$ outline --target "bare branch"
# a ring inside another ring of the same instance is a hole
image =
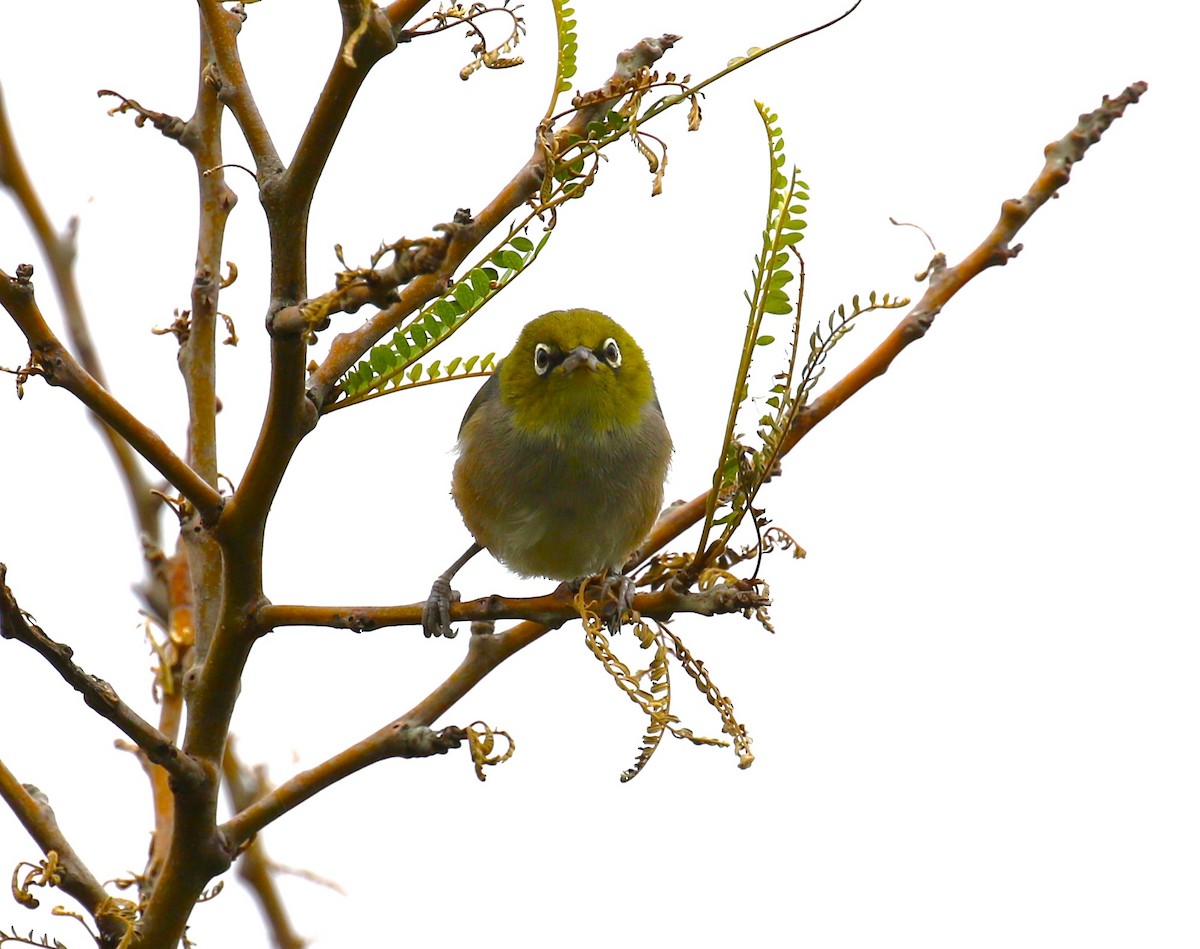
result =
[[[27,645],[49,662],[65,681],[81,694],[87,705],[118,728],[144,751],[149,760],[159,765],[184,784],[198,780],[199,773],[194,763],[160,732],[121,701],[109,683],[86,673],[72,661],[73,649],[49,638],[18,605],[12,592],[6,583],[6,566],[0,563],[0,638],[14,639]]]
[[[259,611],[258,620],[264,629],[301,625],[350,629],[359,632],[394,626],[421,626],[422,604],[385,607],[339,607],[268,604]],[[457,602],[450,605],[451,622],[490,622],[507,619],[528,619],[550,628],[557,628],[580,617],[573,604],[575,593],[561,584],[554,592],[539,597],[509,598],[494,595],[466,602]],[[709,616],[755,610],[770,605],[769,599],[752,588],[740,589],[727,583],[704,590],[684,591],[669,589],[638,594],[632,607],[644,617],[664,620],[677,613],[689,613]]]
[[[260,183],[281,173],[283,167],[268,130],[256,104],[242,65],[237,45],[237,36],[240,31],[242,20],[239,15],[222,7],[217,0],[198,0],[202,29],[208,36],[217,64],[215,69],[208,70],[205,78],[216,86],[218,100],[230,108],[238,122],[255,162],[257,176]]]
[[[282,226],[306,228],[309,206],[326,162],[358,92],[373,65],[397,48],[391,25],[382,10],[372,3],[365,4],[343,0],[340,4],[343,23],[342,40],[324,86],[298,144],[294,158],[276,187],[264,189],[263,201],[268,213],[288,218],[280,222]],[[353,47],[351,56],[346,55],[350,43]]]
[[[34,233],[50,268],[54,286],[62,308],[68,335],[83,367],[103,387],[107,387],[101,363],[92,338],[74,275],[75,239],[78,221],[73,217],[62,235],[56,232],[20,158],[8,119],[3,97],[0,92],[0,186],[10,190]],[[92,418],[108,444],[123,480],[139,532],[157,542],[159,537],[159,503],[150,493],[149,484],[128,443],[93,412]]]
[[[238,874],[254,895],[266,920],[273,946],[277,949],[304,949],[308,942],[294,930],[275,879],[274,867],[267,855],[261,837],[255,835],[244,848],[237,861]],[[239,814],[264,797],[270,791],[261,768],[247,769],[236,753],[232,735],[225,749],[222,766],[226,789],[234,811]]]
[[[929,270],[929,288],[921,299],[888,336],[863,362],[798,413],[784,442],[785,450],[789,450],[810,430],[869,382],[885,373],[899,353],[911,343],[923,337],[946,303],[965,285],[987,268],[1004,264],[1020,252],[1023,245],[1010,246],[1013,238],[1035,211],[1052,198],[1069,182],[1072,165],[1083,158],[1086,151],[1130,104],[1135,104],[1148,88],[1146,82],[1135,82],[1114,99],[1104,96],[1101,106],[1092,112],[1081,116],[1075,127],[1060,140],[1047,146],[1045,165],[1025,196],[1003,202],[999,220],[981,244],[956,266],[947,268],[944,255],[936,254]]]
[[[444,754],[451,749],[458,748],[466,736],[466,730],[453,726],[434,731],[426,727],[413,727],[399,720],[388,725],[319,765],[295,776],[245,809],[221,826],[220,831],[229,841],[240,844],[248,840],[268,824],[339,780],[381,760],[394,757],[413,758]]]
[[[113,901],[71,846],[59,827],[54,812],[45,796],[34,786],[20,783],[4,764],[0,761],[0,798],[8,805],[54,867],[46,882],[70,895],[96,920],[104,945],[115,946],[126,931],[126,925],[114,914],[104,912]]]
[[[224,503],[222,496],[171,450],[161,438],[133,415],[81,366],[50,329],[35,301],[31,277],[33,268],[28,265],[19,265],[15,278],[0,269],[0,304],[7,310],[24,334],[31,351],[30,373],[42,376],[48,384],[66,388],[96,414],[172,484],[194,505],[204,523],[211,524],[217,520]]]

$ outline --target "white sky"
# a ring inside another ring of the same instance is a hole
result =
[[[764,137],[751,100],[769,101],[812,190],[807,238],[810,321],[869,289],[915,296],[930,251],[917,231],[890,227],[887,216],[921,223],[955,263],[992,228],[1002,199],[1023,193],[1042,165],[1041,150],[1108,95],[1144,78],[1151,90],[1076,167],[1071,184],[1023,230],[1024,254],[972,283],[886,374],[824,424],[793,454],[766,498],[771,515],[810,551],[807,561],[767,560],[777,636],[739,618],[674,623],[755,737],[756,765],[741,773],[731,753],[666,742],[642,777],[622,787],[644,723],[586,651],[576,624],[548,636],[497,671],[441,722],[485,721],[515,734],[518,754],[479,786],[464,752],[431,761],[388,762],[353,777],[272,826],[264,839],[277,860],[338,880],[348,895],[285,879],[296,928],[320,946],[399,943],[610,946],[615,944],[985,947],[1196,946],[1200,835],[1195,587],[1197,306],[1190,290],[1196,244],[1194,8],[1191,4],[868,2],[847,22],[739,73],[710,92],[699,133],[685,133],[682,114],[655,123],[672,150],[661,197],[632,147],[615,149],[590,200],[568,208],[542,261],[448,345],[454,354],[506,350],[523,322],[546,309],[580,304],[609,312],[634,333],[651,359],[677,450],[667,496],[691,498],[706,485],[719,442],[766,190]],[[181,450],[183,397],[171,339],[149,335],[188,302],[196,216],[191,159],[178,146],[105,111],[94,90],[111,87],[156,109],[189,116],[194,98],[195,12],[188,4],[5,4],[0,79],[23,155],[58,223],[82,215],[78,274],[96,337],[117,395]],[[529,3],[524,67],[458,80],[468,43],[452,34],[404,47],[374,70],[329,164],[310,226],[310,293],[331,286],[335,241],[358,263],[383,239],[424,234],[459,207],[481,208],[526,158],[552,79],[552,25],[544,5]],[[277,602],[412,603],[468,540],[447,493],[454,431],[474,386],[437,386],[328,417],[301,448],[270,520],[266,592]],[[20,604],[150,719],[148,657],[129,585],[140,576],[137,546],[105,450],[70,397],[32,381],[23,402],[0,392],[4,452],[0,555]],[[467,639],[430,642],[411,629],[366,633],[284,630],[265,639],[252,654],[234,727],[243,753],[281,780],[354,742],[413,705],[457,664]],[[0,643],[0,760],[49,795],[65,831],[101,879],[142,869],[150,825],[146,784],[133,759],[110,748],[116,736],[28,649]],[[753,4],[577,0],[582,88],[606,78],[615,53],[645,35],[683,34],[661,67],[701,78],[741,53],[839,13],[837,3]],[[250,179],[230,173],[239,197],[226,246],[242,277],[221,299],[243,342],[220,352],[221,470],[239,480],[265,398],[265,230]],[[259,103],[282,152],[290,154],[337,44],[335,3],[276,0],[251,7],[241,46]],[[194,913],[191,937],[201,945],[264,944],[251,903],[233,886]],[[0,267],[34,262],[43,309],[58,309],[33,242],[8,197],[0,200]],[[463,596],[547,590],[480,557],[459,576]],[[898,315],[866,316],[828,370],[832,380],[887,332]],[[70,922],[49,917],[50,895],[36,916],[9,902],[0,922],[85,944]],[[15,819],[0,814],[0,868],[37,854]],[[698,734],[720,726],[677,675],[678,707]],[[1,320],[0,366],[24,362],[23,338]],[[228,120],[227,161],[248,158]]]

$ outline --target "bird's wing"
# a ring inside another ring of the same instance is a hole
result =
[[[477,392],[465,411],[458,434],[461,438],[463,429],[471,417],[487,402],[500,397],[500,371],[503,364],[502,359],[491,375]]]

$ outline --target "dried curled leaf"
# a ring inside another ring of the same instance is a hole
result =
[[[36,864],[25,861],[19,862],[12,873],[11,889],[14,899],[21,905],[31,909],[37,908],[41,903],[30,891],[30,887],[55,887],[62,883],[57,851],[52,850],[47,853],[46,858]],[[22,878],[21,871],[25,868],[30,869]]]
[[[475,721],[465,729],[469,747],[477,778],[482,782],[487,780],[483,768],[500,764],[512,757],[515,750],[515,742],[506,731],[493,729],[482,721]],[[494,754],[497,736],[502,736],[508,745],[501,754]]]
[[[648,720],[634,765],[620,775],[623,784],[641,773],[667,733],[698,745],[727,746],[731,743],[722,739],[698,737],[689,729],[681,726],[679,718],[671,712],[671,686],[669,659],[672,653],[683,661],[685,670],[694,679],[703,674],[703,665],[692,658],[677,636],[659,621],[651,628],[637,613],[632,614],[632,628],[641,649],[652,651],[649,669],[634,673],[614,652],[595,602],[589,598],[586,583],[581,586],[574,602],[583,622],[586,644],[618,686],[646,715]],[[705,676],[701,690],[722,715],[726,730],[739,746],[739,755],[744,758],[743,749],[748,753],[749,738],[732,717],[732,705]],[[648,678],[648,688],[642,684]]]

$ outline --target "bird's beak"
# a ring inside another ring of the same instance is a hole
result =
[[[600,368],[600,362],[589,348],[581,345],[573,349],[561,363],[564,373],[571,373],[578,368],[586,366],[590,370],[594,371]]]

